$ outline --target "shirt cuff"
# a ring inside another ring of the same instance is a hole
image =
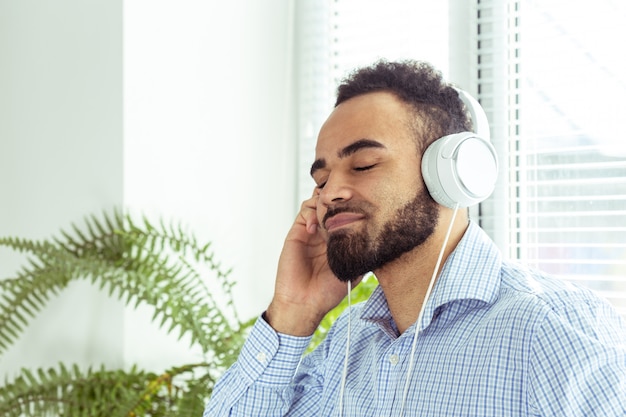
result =
[[[241,351],[238,361],[242,372],[252,381],[264,384],[282,384],[286,385],[290,383],[296,371],[303,354],[310,342],[312,336],[300,337],[277,333],[261,316],[257,321]]]

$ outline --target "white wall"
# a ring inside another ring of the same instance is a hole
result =
[[[80,222],[85,214],[122,204],[122,92],[121,7],[117,2],[104,1],[87,3],[81,0],[67,0],[51,2],[26,0],[17,2],[5,0],[0,2],[0,236],[12,235],[33,238],[44,238],[73,222]],[[58,361],[82,363],[105,362],[114,365],[121,365],[123,309],[117,301],[104,298],[88,285],[77,283],[51,302],[21,337],[19,343],[0,358],[0,376],[13,373],[22,366],[54,366]],[[24,258],[3,249],[0,253],[0,278],[12,276]]]
[[[124,201],[133,208],[183,221],[203,239],[212,241],[216,256],[226,268],[233,267],[232,277],[238,282],[235,293],[240,316],[246,319],[260,314],[268,304],[272,293],[277,261],[285,234],[295,215],[295,137],[293,133],[294,107],[291,98],[290,26],[291,14],[288,1],[228,1],[185,0],[176,2],[145,0],[124,3],[124,80],[125,126]],[[127,316],[125,336],[127,360],[158,364],[185,355],[152,326],[145,326],[151,313],[141,309],[140,314]],[[162,346],[171,346],[166,352],[153,351],[145,346],[145,337],[156,338]]]
[[[42,0],[0,1],[0,234],[44,238],[89,214],[121,205],[146,214],[182,221],[202,239],[213,241],[216,256],[237,280],[236,298],[243,319],[262,312],[272,292],[276,261],[284,235],[296,211],[293,149],[289,30],[291,21],[289,1],[162,1],[58,0],[50,3]],[[153,369],[183,363],[188,348],[149,324],[150,311],[126,311],[121,303],[104,296],[86,284],[79,282],[50,303],[12,350],[0,358],[0,376],[13,373],[21,367],[53,366],[59,361],[83,364],[104,362],[114,367],[135,362]],[[10,277],[24,259],[4,249],[0,253],[0,278]]]

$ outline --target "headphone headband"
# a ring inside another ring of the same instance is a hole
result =
[[[459,98],[462,100],[470,114],[473,126],[473,132],[479,136],[489,141],[490,139],[490,130],[487,117],[481,105],[475,98],[465,91],[457,88],[456,90],[459,94]]]

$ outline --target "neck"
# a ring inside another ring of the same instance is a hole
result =
[[[448,229],[453,217],[453,210],[442,208],[439,220],[434,232],[426,242],[392,262],[374,272],[385,295],[394,321],[401,334],[416,321],[426,296]],[[437,279],[444,263],[457,246],[468,226],[468,220],[464,210],[460,210],[455,218],[435,279]]]

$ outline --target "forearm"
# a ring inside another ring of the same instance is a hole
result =
[[[272,417],[282,417],[287,415],[290,405],[286,391],[288,386],[275,385],[265,386],[253,382],[245,381],[241,373],[232,368],[217,382],[212,396],[205,410],[204,417],[247,417],[257,415]]]
[[[274,417],[285,416],[288,412],[294,395],[292,381],[302,355],[308,345],[310,338],[300,338],[281,335],[274,332],[271,328],[263,319],[259,319],[253,329],[247,341],[243,347],[238,360],[217,383],[204,413],[204,417],[241,416],[260,415]]]

